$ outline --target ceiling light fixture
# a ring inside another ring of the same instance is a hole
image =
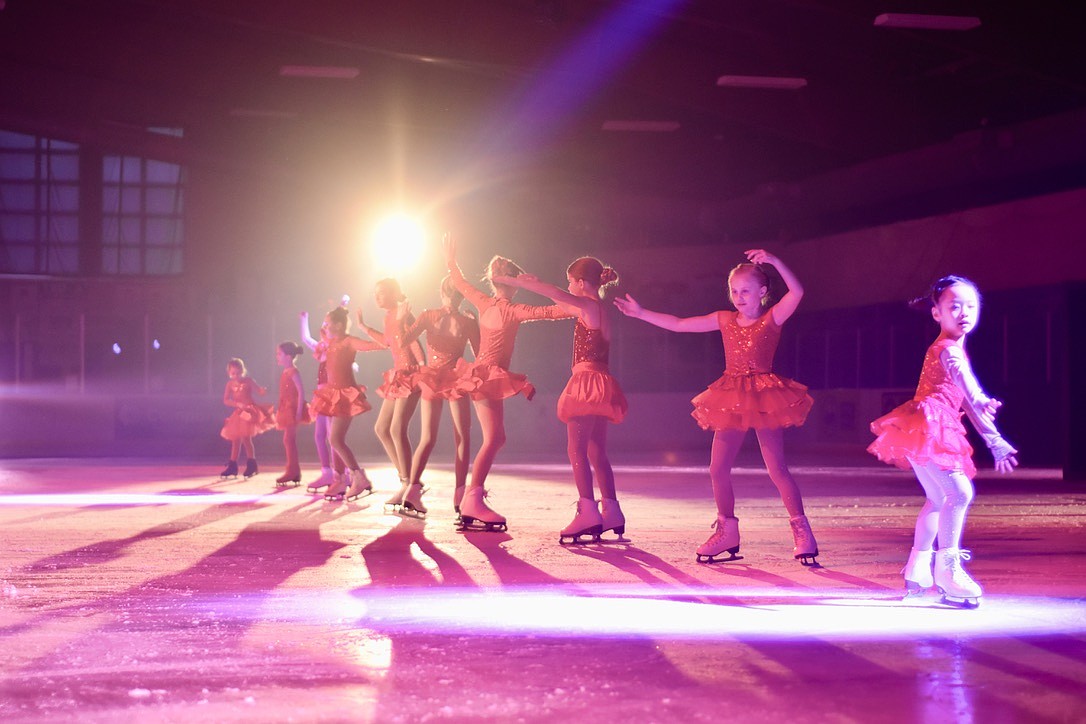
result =
[[[953,16],[898,13],[885,13],[877,16],[874,21],[875,26],[884,27],[932,30],[963,31],[973,29],[981,25],[980,18],[973,16]]]
[[[284,65],[279,68],[279,75],[283,77],[331,79],[348,80],[356,78],[360,73],[359,69],[354,67],[330,66]]]
[[[629,132],[672,132],[680,129],[680,123],[676,121],[655,121],[633,120],[608,120],[603,123],[602,130],[606,131]]]
[[[806,78],[795,77],[756,76],[739,75],[722,75],[717,79],[716,86],[739,88],[752,88],[782,90],[796,90],[804,87],[808,84]]]

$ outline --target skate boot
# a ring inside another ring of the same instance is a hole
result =
[[[405,478],[400,478],[400,487],[398,491],[385,501],[384,506],[385,513],[395,513],[399,512],[403,504],[403,500],[409,488],[409,481]]]
[[[333,469],[329,467],[321,467],[321,474],[319,478],[308,484],[307,488],[307,492],[313,493],[317,493],[322,489],[327,487],[332,483],[334,475],[333,473]]]
[[[816,541],[806,516],[802,515],[790,518],[790,523],[794,540],[793,554],[795,559],[799,560],[803,566],[814,567],[819,567],[816,557],[819,553]]]
[[[424,490],[423,486],[421,482],[414,482],[409,485],[402,499],[402,504],[398,512],[402,515],[421,519],[426,517],[428,511],[422,502],[422,497]]]
[[[612,530],[619,538],[607,540],[622,540],[625,529],[625,519],[617,499],[604,499],[599,501],[602,524],[601,534]]]
[[[921,551],[913,547],[907,562],[901,572],[905,580],[906,596],[921,594],[926,589],[932,588],[934,584],[933,575],[934,550]]]
[[[507,523],[504,517],[489,507],[484,500],[486,492],[480,485],[466,489],[461,505],[461,514],[458,523],[458,530],[482,530],[488,532],[501,532],[507,530]]]
[[[347,472],[338,472],[333,472],[333,480],[328,486],[325,493],[325,500],[332,501],[339,501],[343,500],[346,490],[349,486],[350,480]]]
[[[347,501],[353,501],[371,495],[373,491],[372,484],[362,469],[354,469],[349,472],[348,477],[350,484],[349,488],[345,491],[344,496]]]
[[[287,471],[276,479],[275,483],[277,488],[296,487],[300,485],[301,477],[300,471]]]
[[[560,533],[559,543],[563,545],[570,543],[582,544],[589,542],[598,542],[603,528],[603,520],[594,500],[590,498],[580,498],[577,503],[575,516],[571,523],[564,528]]]
[[[713,524],[714,531],[707,541],[696,550],[696,560],[700,563],[706,563],[725,562],[743,558],[737,555],[740,548],[739,521],[734,517],[725,517],[719,516]],[[725,553],[729,557],[722,557]]]
[[[244,474],[244,478],[248,479],[258,474],[258,470],[257,461],[253,458],[249,458],[246,463]]]
[[[238,465],[236,460],[229,460],[225,469],[220,474],[220,479],[235,478],[238,476]]]
[[[971,559],[970,551],[948,548],[937,551],[935,558],[934,573],[933,577],[935,586],[943,594],[942,603],[952,606],[971,609],[977,608],[983,592],[978,583],[962,568],[962,562]]]

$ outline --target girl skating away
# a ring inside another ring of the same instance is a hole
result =
[[[244,476],[247,479],[259,473],[252,437],[273,428],[275,424],[271,406],[254,403],[254,392],[258,395],[266,395],[267,389],[257,384],[248,376],[244,362],[239,358],[232,358],[227,365],[228,380],[224,388],[223,403],[235,409],[226,420],[219,434],[231,443],[230,459],[220,478],[237,477],[239,452],[244,452],[247,458]]]
[[[286,341],[277,346],[277,362],[283,369],[280,379],[278,406],[276,412],[276,427],[282,431],[286,462],[285,471],[276,481],[276,487],[299,486],[301,479],[301,474],[297,442],[297,430],[299,426],[310,422],[304,389],[299,371],[295,365],[295,358],[303,352],[303,348],[294,342]]]
[[[483,441],[473,463],[471,479],[460,506],[460,529],[477,528],[489,531],[503,531],[507,529],[507,520],[487,505],[484,499],[486,478],[498,452],[505,443],[504,399],[523,393],[529,400],[534,396],[535,389],[524,375],[509,371],[516,333],[522,322],[543,319],[569,318],[569,314],[556,305],[536,306],[512,303],[516,288],[492,282],[493,296],[481,292],[465,280],[456,262],[456,245],[448,234],[443,242],[447,265],[454,287],[479,310],[480,346],[475,362],[469,364],[462,360],[458,366],[457,389],[472,399],[481,428]],[[486,278],[519,276],[523,270],[510,260],[497,256],[488,264]]]
[[[644,309],[630,296],[614,301],[622,312],[668,330],[682,332],[721,331],[727,365],[722,376],[692,400],[695,408],[692,415],[702,428],[714,430],[710,464],[710,472],[717,512],[713,535],[695,552],[698,562],[736,559],[741,544],[730,472],[747,431],[754,428],[768,473],[777,488],[789,516],[794,542],[793,556],[804,565],[817,565],[818,548],[804,511],[801,493],[784,460],[783,427],[803,425],[813,402],[805,386],[772,373],[772,364],[783,324],[794,314],[804,292],[795,274],[778,258],[761,249],[745,252],[749,262],[733,267],[728,278],[729,294],[736,311],[723,310],[699,317],[681,318]],[[769,302],[769,280],[761,265],[775,266],[788,290],[775,305]]]
[[[559,419],[567,425],[567,450],[579,499],[573,521],[560,532],[559,543],[580,543],[584,537],[591,541],[600,541],[602,534],[611,531],[620,537],[625,533],[625,519],[617,499],[614,475],[607,451],[607,424],[622,422],[627,411],[627,402],[617,382],[608,370],[611,330],[608,309],[603,300],[607,288],[618,281],[617,273],[593,257],[580,257],[567,268],[567,291],[540,281],[529,275],[495,278],[495,282],[526,289],[550,298],[575,318],[571,376],[559,398],[557,409]],[[593,472],[600,491],[599,503],[594,499]]]
[[[980,294],[972,281],[960,276],[946,276],[935,282],[928,295],[913,301],[912,306],[930,311],[939,328],[939,335],[926,352],[917,389],[913,399],[870,424],[876,439],[867,450],[883,461],[914,472],[926,495],[915,527],[913,547],[903,572],[908,596],[936,586],[944,595],[943,603],[976,609],[983,591],[961,565],[970,558],[970,552],[961,549],[961,537],[968,508],[975,494],[972,479],[977,472],[961,418],[962,407],[994,456],[996,471],[1010,473],[1017,465],[1017,450],[1001,436],[993,421],[1002,402],[985,395],[973,373],[965,349],[966,338],[980,320]],[[938,540],[938,553],[932,548]]]

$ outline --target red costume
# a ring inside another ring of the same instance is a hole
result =
[[[296,367],[291,366],[284,369],[280,379],[278,406],[276,413],[276,428],[281,429],[311,422],[307,405],[303,405],[301,418],[297,413],[300,391],[295,381],[298,372]]]
[[[310,406],[312,414],[336,417],[352,417],[363,413],[371,409],[365,395],[365,387],[355,383],[352,366],[356,352],[352,344],[352,337],[347,336],[329,341],[325,357],[328,382],[323,386],[318,386]]]
[[[444,308],[425,310],[403,334],[402,343],[409,346],[425,331],[428,356],[426,365],[417,371],[416,382],[424,399],[454,399],[464,395],[457,390],[456,364],[462,359],[467,343],[471,344],[473,351],[478,352],[480,341],[479,325],[475,319],[459,311]]]
[[[523,393],[530,400],[534,395],[535,389],[526,376],[507,370],[512,356],[516,333],[521,323],[527,321],[565,319],[573,316],[557,305],[537,306],[515,303],[503,298],[492,297],[480,291],[466,281],[457,266],[449,270],[454,284],[463,296],[479,310],[480,343],[474,363],[468,363],[462,359],[457,363],[457,392],[470,396],[474,400],[486,399],[499,400]]]
[[[612,423],[622,422],[628,409],[627,401],[616,381],[609,371],[609,342],[604,337],[601,329],[589,329],[580,318],[575,324],[572,366],[572,374],[559,398],[557,408],[559,420],[569,422],[571,418],[592,415],[605,417]]]
[[[384,336],[384,342],[392,354],[394,366],[383,374],[383,380],[377,391],[382,398],[397,399],[407,398],[416,391],[416,378],[418,371],[418,363],[408,342],[404,342],[403,328],[394,311],[386,313]],[[409,316],[403,323],[409,325],[415,320]]]
[[[271,405],[256,404],[252,396],[256,384],[248,377],[241,378],[228,380],[224,392],[224,399],[234,403],[235,409],[225,422],[219,434],[225,439],[233,441],[246,439],[276,427]]]
[[[692,400],[695,408],[692,415],[703,429],[718,431],[775,428],[803,425],[813,403],[804,385],[772,373],[772,363],[780,336],[780,326],[773,320],[772,309],[768,311],[748,327],[738,325],[738,312],[722,311],[717,313],[725,354],[725,369],[723,375]]]

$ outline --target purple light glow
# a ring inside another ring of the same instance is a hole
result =
[[[8,495],[0,496],[0,507],[38,506],[60,507],[73,506],[82,507],[95,506],[193,505],[218,505],[251,504],[269,501],[274,495],[245,495],[212,493],[202,494],[106,493],[72,493],[68,494],[44,494]]]

